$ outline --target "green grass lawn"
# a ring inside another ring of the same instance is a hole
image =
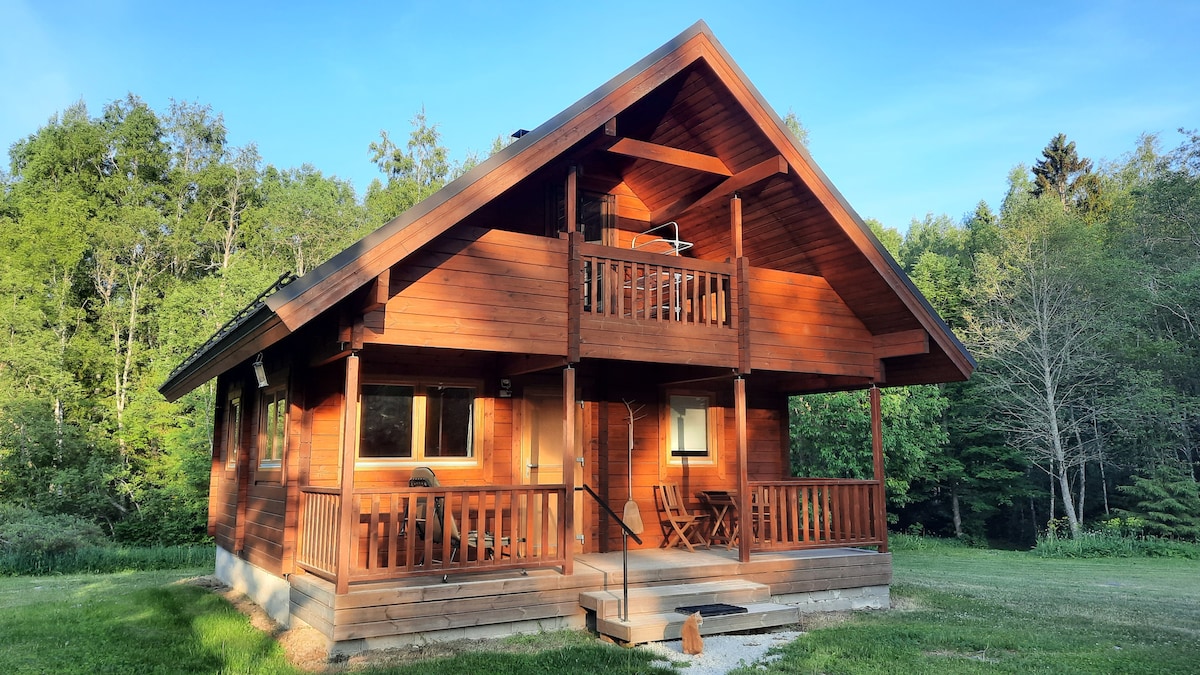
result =
[[[771,665],[771,672],[869,673],[1200,673],[1200,563],[1193,560],[1150,558],[1102,559],[1045,559],[1024,552],[937,548],[894,553],[893,611],[856,614],[844,622],[813,630],[783,650],[785,657]]]
[[[935,547],[895,552],[894,610],[856,613],[839,621],[814,615],[805,621],[812,630],[784,649],[782,659],[771,664],[771,672],[854,673],[1059,673],[1200,673],[1200,562],[1174,559],[1046,559],[1028,553]],[[0,673],[165,673],[190,672],[295,673],[273,637],[255,629],[221,597],[199,587],[174,582],[202,571],[175,571],[41,577],[0,578]],[[650,662],[648,654],[600,643],[579,632],[563,632],[494,642],[497,651],[469,653],[365,673],[443,673],[670,673],[664,662]]]

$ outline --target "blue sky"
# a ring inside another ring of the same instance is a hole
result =
[[[456,160],[470,150],[486,152],[495,136],[539,125],[702,18],[780,116],[794,109],[810,132],[810,150],[818,163],[859,214],[901,229],[929,212],[959,218],[982,199],[998,207],[1012,166],[1033,163],[1053,134],[1063,132],[1094,160],[1116,160],[1133,149],[1140,133],[1158,133],[1166,149],[1179,144],[1178,127],[1200,128],[1200,3],[1189,0],[1126,2],[1057,0],[990,2],[647,2],[421,2],[194,2],[123,0],[96,2],[0,0],[0,143],[5,147],[37,130],[55,113],[82,98],[96,116],[106,103],[132,92],[163,113],[172,99],[205,103],[224,116],[233,144],[256,143],[265,161],[286,168],[306,163],[354,183],[360,194],[377,174],[366,147],[386,128],[395,139],[407,139],[410,118],[423,107]]]

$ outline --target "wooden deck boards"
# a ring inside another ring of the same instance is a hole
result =
[[[539,570],[449,575],[444,583],[439,575],[397,581],[354,584],[347,595],[335,596],[332,584],[309,574],[292,576],[292,614],[320,631],[335,642],[401,636],[425,639],[438,632],[561,618],[583,626],[585,611],[580,604],[580,593],[621,590],[621,553],[576,555],[575,574],[566,577],[557,570]],[[891,578],[891,556],[856,548],[754,553],[749,563],[739,563],[736,551],[634,550],[629,553],[629,583],[631,588],[684,583],[704,583],[733,579],[769,584],[772,595],[887,585]]]

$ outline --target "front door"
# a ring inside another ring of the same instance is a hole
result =
[[[557,485],[564,483],[563,448],[563,426],[564,404],[561,390],[545,389],[534,389],[525,391],[522,410],[521,476],[522,484],[531,485]],[[544,515],[551,521],[551,532],[555,531],[554,525],[558,520],[559,504],[552,503],[545,506],[548,510]],[[541,522],[544,507],[539,502],[533,505],[535,522]],[[533,533],[531,541],[536,551],[541,548],[541,531]],[[577,502],[575,511],[576,519],[576,532],[579,532],[580,510]],[[577,438],[579,431],[577,414],[576,424]]]

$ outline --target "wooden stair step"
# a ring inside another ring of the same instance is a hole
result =
[[[676,607],[718,603],[741,605],[766,602],[771,598],[770,586],[748,581],[732,579],[697,583],[629,588],[629,615],[672,612]],[[579,595],[580,606],[595,612],[598,619],[619,618],[621,614],[622,590],[585,592]]]
[[[598,619],[596,627],[599,633],[609,636],[620,642],[631,644],[680,639],[682,626],[687,616],[674,612],[631,614],[629,623],[622,622],[619,618]],[[700,627],[701,635],[710,635],[774,627],[799,622],[799,611],[797,607],[766,602],[745,604],[748,613],[706,617]]]

